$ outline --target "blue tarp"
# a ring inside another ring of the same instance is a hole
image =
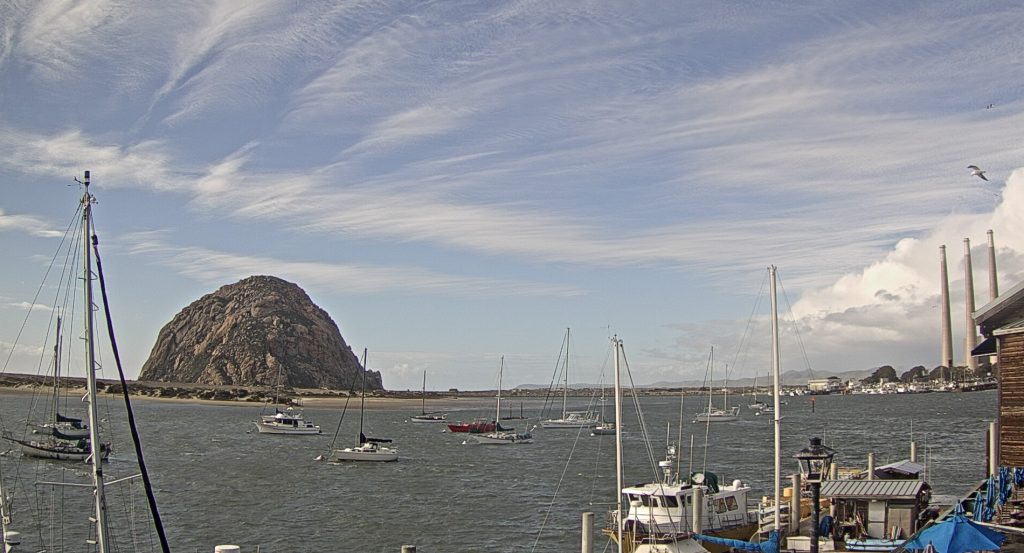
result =
[[[692,537],[697,540],[731,547],[740,550],[762,553],[779,553],[779,543],[780,539],[777,531],[772,531],[765,542],[757,543],[700,534],[694,534]]]
[[[925,550],[930,543],[937,553],[965,553],[975,551],[997,551],[1006,537],[996,531],[973,522],[965,517],[962,507],[958,504],[955,508],[952,516],[921,531],[915,537],[904,544],[905,549]]]

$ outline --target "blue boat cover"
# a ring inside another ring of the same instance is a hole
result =
[[[762,553],[779,553],[779,543],[780,539],[777,531],[772,531],[765,542],[757,543],[740,540],[724,538],[700,534],[695,534],[691,537],[698,540],[728,546],[740,550]]]

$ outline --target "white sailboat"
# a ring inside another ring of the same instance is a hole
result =
[[[694,423],[701,422],[730,422],[739,419],[739,407],[735,406],[731,408],[728,407],[728,368],[726,365],[726,376],[724,388],[724,399],[722,408],[715,407],[712,403],[713,395],[713,388],[711,375],[713,372],[714,360],[712,347],[710,358],[710,363],[708,385],[708,401],[707,408],[702,412],[697,414],[693,421]]]
[[[564,357],[564,364],[562,368],[563,377],[563,391],[561,417],[557,418],[548,419],[541,422],[542,427],[548,429],[568,429],[591,428],[598,426],[602,421],[588,411],[568,411],[567,403],[569,382],[568,376],[569,362],[570,338],[570,329],[567,327],[564,343],[565,356]],[[558,369],[556,364],[556,374]]]
[[[421,414],[410,417],[410,421],[414,423],[443,423],[447,422],[447,414],[439,412],[427,412],[425,408],[426,390],[425,392],[426,372],[424,369],[423,374],[423,381],[421,403]]]
[[[397,449],[388,445],[393,440],[381,438],[369,438],[364,435],[363,429],[365,406],[365,381],[367,368],[367,349],[364,347],[360,408],[360,414],[359,431],[356,443],[353,447],[332,450],[330,457],[331,461],[353,461],[386,462],[397,461],[399,457]]]
[[[479,434],[474,434],[470,437],[474,442],[483,445],[509,445],[529,443],[533,441],[532,435],[528,432],[517,432],[513,429],[508,430],[497,430],[490,432]],[[504,355],[502,356],[499,367],[495,420],[498,420],[500,412],[501,390]]]

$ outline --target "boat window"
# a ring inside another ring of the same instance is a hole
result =
[[[692,495],[689,495],[685,496],[685,503],[687,506],[691,506],[693,502],[693,498]]]
[[[643,506],[648,507],[652,506],[652,504],[651,497],[647,495],[641,495],[640,498],[641,502]]]
[[[727,510],[726,503],[723,499],[716,499],[714,503],[715,511],[717,513],[722,513]]]
[[[733,496],[729,496],[726,498],[727,510],[732,511],[737,510],[738,506],[736,498]]]
[[[665,496],[661,499],[663,499],[663,504],[667,507],[673,508],[677,508],[679,504],[676,497],[672,496]]]

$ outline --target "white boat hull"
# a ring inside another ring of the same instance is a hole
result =
[[[271,423],[266,423],[262,421],[254,421],[259,433],[267,434],[290,435],[316,435],[321,434],[320,427],[315,425],[306,427],[302,426],[297,427],[293,426],[279,425]]]
[[[58,460],[86,461],[91,455],[91,451],[83,450],[79,448],[71,446],[62,447],[35,441],[31,441],[13,440],[18,443],[23,454],[27,456],[38,458]],[[101,459],[106,460],[110,452],[110,447],[105,444],[101,448]]]
[[[448,419],[444,416],[434,417],[428,415],[424,416],[416,416],[410,417],[410,422],[415,423],[446,423]]]
[[[530,434],[520,434],[512,432],[498,432],[496,433],[476,434],[471,437],[475,442],[481,445],[503,445],[526,444],[534,442]]]
[[[343,461],[389,462],[398,460],[398,450],[385,447],[369,446],[365,445],[352,448],[337,449],[332,452],[331,460],[336,462]]]

